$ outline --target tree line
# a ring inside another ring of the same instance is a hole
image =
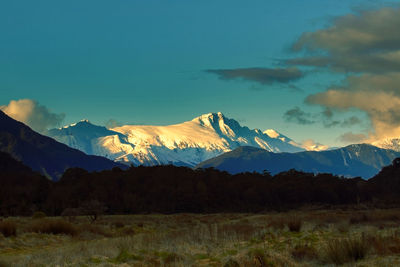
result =
[[[203,213],[226,212],[257,212],[292,209],[307,205],[350,205],[364,203],[379,205],[400,205],[400,159],[394,160],[393,164],[385,168],[376,176],[368,180],[340,177],[329,174],[314,174],[291,170],[272,176],[266,171],[262,173],[243,173],[234,175],[211,168],[194,170],[189,168],[169,165],[149,167],[131,167],[124,171],[119,168],[98,172],[89,172],[83,169],[73,168],[66,170],[59,182],[53,182],[19,163],[12,160],[2,153],[0,157],[0,187],[0,216],[30,215],[36,211],[42,211],[49,215],[57,216],[72,210],[81,210],[90,203],[101,203],[101,211],[110,214],[155,213],[175,213],[184,212]]]

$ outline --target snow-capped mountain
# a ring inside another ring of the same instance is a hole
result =
[[[251,146],[264,149],[271,152],[297,152],[305,150],[289,138],[271,129],[264,132],[260,130],[241,126],[237,121],[227,118],[220,112],[205,114],[197,117],[192,120],[178,124],[165,126],[129,125],[108,129],[104,127],[94,125],[87,121],[83,121],[63,128],[50,130],[48,135],[61,142],[90,154],[105,156],[111,159],[132,163],[136,165],[148,165],[171,164],[187,166],[194,166],[203,161],[242,146]]]

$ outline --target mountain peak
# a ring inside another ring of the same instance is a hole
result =
[[[91,123],[88,119],[83,119],[76,123],[73,123],[69,125],[64,126],[61,128],[59,129],[74,127],[83,127],[87,126],[85,127],[95,126],[95,125]]]
[[[199,116],[193,119],[193,120],[200,119],[202,120],[207,119],[213,120],[213,121],[225,118],[225,117],[222,112],[218,112],[216,113],[207,113]]]
[[[227,118],[220,112],[216,112],[218,113],[209,113],[201,115],[193,119],[192,121],[197,122],[204,126],[211,127],[212,127],[213,124],[218,124],[221,122],[223,122],[224,123]]]

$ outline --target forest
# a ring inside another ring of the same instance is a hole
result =
[[[257,173],[244,173],[233,175],[213,169],[193,169],[169,165],[152,167],[132,166],[126,170],[116,168],[107,171],[91,172],[78,168],[69,168],[58,181],[54,182],[22,165],[5,153],[1,153],[0,196],[0,216],[31,215],[38,210],[53,216],[71,213],[88,213],[91,207],[104,214],[187,213],[247,212],[282,211],[309,205],[320,205],[324,208],[341,205],[367,205],[379,207],[396,207],[400,202],[400,159],[394,160],[392,164],[382,169],[380,173],[371,179],[337,177],[330,174],[315,174],[292,170],[272,176],[266,170],[263,174]]]

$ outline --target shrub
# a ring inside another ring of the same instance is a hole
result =
[[[55,234],[62,234],[74,236],[78,233],[77,229],[70,223],[62,220],[58,220],[42,219],[42,220],[34,222],[35,223],[31,224],[28,230],[32,232],[40,233]]]
[[[300,218],[296,217],[291,217],[293,218],[289,218],[287,222],[287,225],[289,229],[289,231],[294,232],[298,232],[300,231],[302,226],[302,222]]]
[[[61,214],[62,217],[67,218],[70,222],[75,220],[76,217],[82,214],[82,211],[78,208],[66,208]]]
[[[16,230],[17,230],[16,223],[12,221],[7,220],[5,221],[1,221],[0,224],[0,234],[1,232],[4,236],[5,237],[15,236],[17,235]]]
[[[298,245],[292,249],[291,253],[293,258],[296,260],[302,261],[303,260],[311,260],[317,258],[317,253],[314,247],[313,247],[306,245]]]
[[[270,227],[274,229],[275,230],[281,230],[285,228],[285,224],[286,224],[284,220],[280,218],[281,219],[275,219],[270,221],[268,225],[268,227]]]
[[[117,256],[113,259],[111,259],[112,264],[113,263],[117,263],[117,264],[129,262],[134,261],[139,261],[143,259],[141,256],[133,255],[135,254],[130,254],[126,249],[122,249]]]
[[[400,237],[395,234],[391,234],[393,235],[385,236],[370,236],[367,238],[368,244],[370,244],[374,249],[377,254],[380,255],[400,254]]]
[[[336,228],[339,232],[344,233],[350,232],[349,231],[349,227],[350,229],[349,223],[345,222],[341,222],[341,223],[336,224]]]
[[[130,236],[130,235],[134,235],[135,233],[135,232],[134,228],[130,227],[124,227],[121,232],[122,232],[122,234]]]
[[[172,264],[182,259],[182,257],[177,254],[173,252],[162,251],[162,252],[155,253],[162,259],[162,262],[167,265]]]
[[[121,221],[117,221],[113,223],[114,227],[118,228],[122,228],[126,225]]]
[[[110,237],[113,235],[108,232],[102,227],[98,225],[90,224],[85,224],[80,227],[80,231],[85,232],[89,232],[93,234],[101,235],[106,237]]]
[[[44,212],[40,211],[36,211],[32,216],[32,219],[41,219],[46,217],[46,214]]]
[[[359,238],[347,239],[347,254],[349,258],[356,261],[359,260],[364,259],[368,251],[369,247],[369,246],[364,237]]]
[[[347,262],[360,260],[364,258],[368,251],[368,245],[366,239],[363,237],[359,238],[351,238],[334,240],[328,243],[326,250],[327,261],[337,264],[343,264]]]
[[[84,202],[80,208],[80,209],[82,212],[82,214],[87,216],[91,223],[93,223],[102,215],[103,215],[106,210],[106,206],[103,203],[96,200],[90,200],[85,202]]]
[[[269,260],[264,250],[260,249],[254,249],[250,251],[249,252],[248,254],[251,259],[252,263],[252,266],[258,266],[262,267],[267,266],[273,266],[272,262]]]
[[[365,223],[371,220],[370,219],[367,215],[368,214],[363,213],[363,214],[356,215],[351,217],[349,221],[350,224],[360,224]]]
[[[239,263],[236,261],[232,259],[229,259],[224,265],[224,267],[240,267]]]

